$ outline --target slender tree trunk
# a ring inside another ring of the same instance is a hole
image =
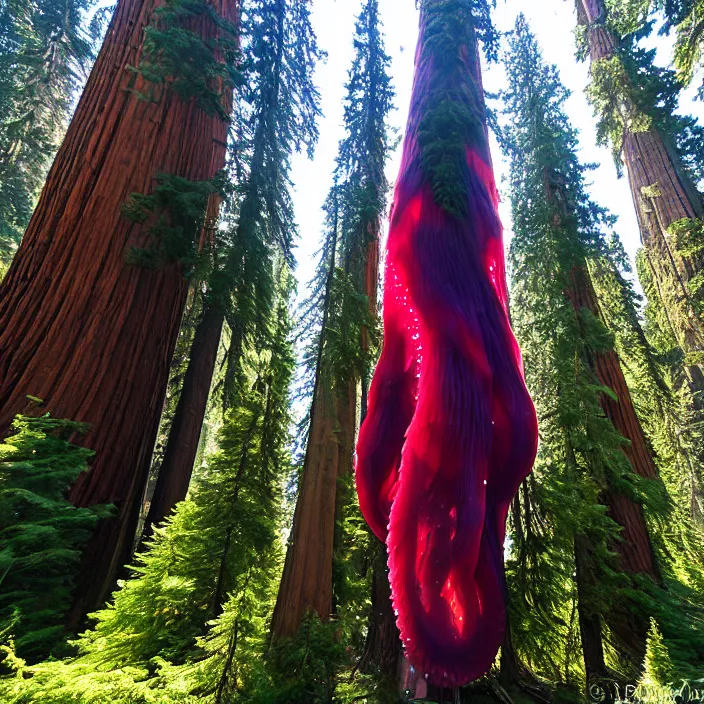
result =
[[[377,539],[372,537],[376,550],[375,558],[373,563],[371,605],[365,648],[359,664],[360,671],[367,674],[378,673],[393,689],[398,686],[403,654],[391,598],[391,590],[388,575],[386,546]]]
[[[630,443],[623,448],[635,474],[656,481],[659,477],[650,448],[635,410],[617,354],[613,349],[595,355],[592,361],[595,374],[601,384],[614,392],[618,400],[602,394],[602,407],[616,429]],[[616,546],[624,570],[633,574],[646,574],[656,582],[660,582],[660,575],[655,560],[652,546],[642,507],[623,495],[609,490],[605,498],[611,517],[623,528],[622,539]],[[585,269],[574,269],[573,274],[573,286],[570,296],[578,316],[583,309],[589,310],[596,318],[601,318],[591,280]]]
[[[129,555],[159,422],[172,357],[187,292],[186,280],[175,262],[155,270],[126,265],[125,254],[133,247],[151,247],[147,228],[123,218],[121,208],[131,193],[150,193],[158,173],[172,174],[194,181],[211,179],[224,165],[228,124],[191,101],[185,102],[167,87],[148,85],[131,67],[140,65],[144,30],[157,4],[155,0],[120,0],[104,43],[15,260],[0,288],[0,432],[7,429],[14,415],[26,409],[27,394],[42,398],[50,414],[89,423],[92,429],[81,442],[97,451],[91,471],[81,476],[69,495],[77,507],[110,502],[116,506],[115,517],[100,524],[87,548],[85,566],[78,583],[70,625],[77,626],[85,614],[99,606],[112,586],[115,570]],[[215,12],[232,21],[236,20],[237,0],[213,0]],[[214,37],[218,29],[205,14],[189,25],[203,37]],[[137,97],[155,91],[154,101]]]
[[[324,302],[324,310],[316,372],[309,434],[292,529],[271,627],[272,641],[295,636],[306,614],[312,610],[323,620],[327,620],[333,611],[333,556],[340,541],[339,524],[344,498],[338,490],[339,479],[351,472],[356,430],[356,410],[357,380],[353,378],[344,383],[336,383],[332,372],[323,361],[326,328],[328,323],[337,250],[336,238],[330,257]],[[335,239],[338,235],[337,217],[333,226]]]
[[[650,449],[635,410],[616,351],[611,351],[597,353],[592,360],[594,372],[602,385],[614,391],[618,400],[602,394],[601,405],[617,431],[630,443],[623,448],[635,474],[650,480],[658,480],[658,474]],[[619,556],[620,567],[626,572],[633,575],[645,574],[658,584],[661,580],[642,506],[619,492],[609,489],[602,497],[611,518],[622,528],[620,539],[613,547]],[[599,652],[604,650],[601,641],[601,616],[589,611],[588,603],[582,603],[585,587],[586,573],[591,574],[588,544],[585,538],[578,536],[575,547],[579,596],[579,616],[585,662],[588,672],[595,677],[602,678]],[[615,606],[605,617],[622,653],[630,656],[635,666],[639,667],[645,657],[648,620],[641,615],[629,613]],[[588,272],[581,267],[573,270],[573,282],[570,296],[578,316],[584,308],[600,319],[598,304]]]
[[[622,448],[635,474],[650,480],[658,480],[659,476],[652,453],[634,406],[617,353],[613,349],[591,355],[588,362],[600,384],[614,392],[616,400],[605,394],[601,394],[601,406],[617,432],[629,442]],[[661,580],[642,506],[621,493],[608,488],[601,497],[611,517],[622,529],[620,539],[613,547],[619,556],[620,567],[627,573],[648,575],[656,584]],[[577,536],[575,543],[579,617],[584,657],[588,678],[604,678],[606,671],[603,661],[603,647],[601,631],[601,615],[590,610],[589,590],[596,579],[587,536]],[[641,662],[645,652],[648,624],[646,619],[624,613],[617,606],[608,613],[606,619],[614,635],[620,642],[624,654],[635,654],[635,660]],[[599,320],[603,319],[589,273],[585,263],[571,270],[569,288],[566,292],[579,321],[585,310]],[[569,202],[564,193],[557,197],[556,190],[560,188],[545,175],[545,198],[554,207],[553,224],[559,228],[566,218],[563,204]],[[572,447],[568,441],[568,462],[576,469],[576,461]]]
[[[673,335],[686,355],[701,355],[704,350],[704,322],[693,306],[687,284],[695,276],[704,270],[704,260],[683,256],[676,251],[667,230],[675,222],[682,219],[700,218],[703,212],[702,199],[691,180],[684,172],[674,149],[655,128],[645,131],[625,130],[622,154],[639,223],[642,241],[647,251],[649,264],[671,324]],[[580,21],[588,27],[588,41],[592,67],[598,62],[617,55],[618,41],[604,24],[606,13],[603,0],[576,0]],[[689,362],[687,372],[692,390],[704,404],[704,365],[700,362]]]
[[[189,486],[197,454],[224,322],[224,315],[221,309],[206,302],[202,316],[195,332],[183,385],[170,430],[155,489],[151,500],[142,540],[150,535],[155,527],[164,521],[179,502],[185,499]]]
[[[299,492],[293,522],[292,532],[271,625],[272,641],[295,636],[307,612],[314,611],[323,620],[328,620],[332,609],[332,579],[336,502],[340,452],[335,434],[334,399],[330,384],[324,379],[318,379],[311,414],[311,424],[304,463],[300,479]]]
[[[583,656],[585,665],[587,684],[595,680],[607,680],[610,674],[605,662],[602,632],[601,616],[589,608],[589,604],[593,601],[590,594],[597,586],[597,580],[592,568],[592,561],[588,540],[583,536],[578,536],[575,540],[575,558],[578,601],[578,614]]]
[[[338,446],[338,471],[341,478],[350,475],[353,470],[353,462],[357,425],[357,409],[358,387],[357,378],[352,378],[346,382],[336,395],[337,440]]]

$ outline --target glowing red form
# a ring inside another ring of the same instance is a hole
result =
[[[368,411],[357,445],[356,478],[361,508],[371,528],[387,544],[394,607],[406,654],[412,665],[437,685],[463,685],[483,675],[493,663],[504,636],[506,603],[503,551],[508,506],[533,465],[537,444],[537,419],[523,379],[521,356],[508,320],[502,228],[497,213],[498,198],[483,129],[476,145],[467,144],[462,172],[467,201],[466,215],[450,214],[437,205],[422,164],[417,139],[433,75],[432,59],[423,56],[423,22],[416,64],[416,78],[400,176],[397,183],[387,249],[384,302],[384,347],[369,393]],[[477,75],[467,75],[463,79],[477,90]],[[471,100],[471,91],[457,91],[458,100]]]

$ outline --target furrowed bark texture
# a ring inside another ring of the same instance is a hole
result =
[[[354,375],[342,382],[335,383],[330,373],[324,373],[320,358],[316,374],[310,431],[301,478],[291,537],[271,626],[272,640],[295,636],[306,613],[313,611],[326,621],[333,611],[333,558],[341,539],[340,524],[348,497],[340,490],[338,480],[352,473],[355,441],[357,432],[357,406],[359,379]],[[369,238],[363,261],[346,261],[346,270],[360,272],[360,283],[369,300],[370,311],[375,318],[378,310],[379,242],[381,222],[379,217],[367,223],[365,235]],[[336,251],[334,247],[328,278],[322,336],[327,324]],[[366,353],[370,345],[368,330],[362,329],[359,344]],[[370,101],[373,116],[376,97],[372,96]],[[376,147],[373,140],[368,146],[370,151]],[[362,387],[366,389],[366,380],[362,380]]]
[[[635,474],[647,479],[658,480],[658,473],[650,449],[634,407],[617,354],[612,350],[594,355],[592,362],[595,374],[602,385],[611,389],[618,396],[618,402],[603,394],[601,405],[617,431],[630,442],[623,449]],[[642,507],[624,496],[610,491],[606,498],[612,518],[623,527],[622,540],[617,546],[623,568],[632,574],[646,573],[657,582],[659,577],[645,520]],[[573,271],[573,288],[570,295],[577,314],[583,308],[589,310],[595,317],[599,317],[599,310],[594,291],[588,273],[583,269]]]
[[[329,373],[322,373],[319,364],[311,416],[311,423],[292,531],[271,628],[273,640],[295,636],[307,612],[314,611],[322,620],[327,620],[333,611],[333,559],[335,552],[340,546],[341,534],[339,529],[348,497],[340,489],[339,480],[352,473],[357,424],[358,379],[353,377],[344,382],[334,383]],[[363,337],[360,344],[369,344]]]
[[[658,480],[658,472],[641,425],[636,413],[617,354],[612,350],[595,354],[592,362],[594,371],[600,383],[614,391],[618,400],[602,394],[601,405],[617,431],[630,443],[622,448],[635,474],[650,480]],[[602,498],[612,519],[622,528],[620,539],[613,548],[619,556],[620,566],[626,573],[647,575],[658,584],[661,580],[642,506],[623,494],[609,489]],[[624,652],[634,654],[633,661],[641,664],[645,655],[648,619],[624,612],[615,608],[605,619]],[[578,316],[581,309],[586,309],[599,318],[598,303],[588,273],[583,269],[574,269],[573,274],[573,286],[570,296]],[[603,648],[594,642],[599,616],[586,612],[582,604],[579,615],[582,633],[585,662],[595,677],[598,673],[598,648]],[[576,548],[578,572],[585,569],[589,550],[578,544]]]
[[[308,442],[301,477],[291,536],[271,625],[272,641],[295,636],[306,614],[313,610],[322,620],[328,620],[332,610],[332,576],[337,488],[340,465],[340,448],[335,433],[336,425],[333,393],[325,379],[319,378],[315,388]]]
[[[704,323],[693,306],[687,284],[695,276],[704,270],[704,260],[683,256],[675,250],[668,228],[677,220],[701,218],[703,213],[701,196],[683,170],[674,149],[655,128],[644,131],[625,130],[622,154],[639,223],[642,241],[647,251],[647,259],[669,318],[673,334],[686,355],[700,355],[704,350]],[[576,0],[580,21],[588,27],[588,44],[593,70],[597,62],[616,56],[618,49],[617,40],[604,24],[606,13],[603,0]],[[704,364],[693,362],[686,366],[690,384],[700,403],[704,404]]]
[[[172,91],[148,84],[130,68],[140,63],[144,30],[157,4],[154,0],[120,0],[104,43],[15,260],[0,290],[0,432],[7,429],[13,416],[26,409],[26,394],[41,398],[52,415],[89,423],[92,430],[80,441],[97,452],[91,471],[80,477],[69,496],[76,506],[109,503],[116,505],[116,516],[100,525],[87,548],[85,569],[79,580],[71,625],[77,626],[85,614],[101,604],[112,584],[115,570],[129,555],[164,398],[169,368],[187,292],[186,280],[176,263],[154,270],[125,265],[125,253],[132,247],[152,247],[144,227],[127,220],[120,211],[131,193],[151,193],[157,175],[165,172],[195,181],[211,179],[224,165],[228,124],[192,103],[181,100]],[[234,23],[238,0],[213,0],[215,12]],[[203,37],[214,37],[218,29],[204,15],[189,26]],[[155,101],[141,100],[137,95],[155,91]]]
[[[659,476],[650,447],[636,412],[617,353],[611,350],[591,354],[588,364],[601,385],[610,389],[616,394],[617,401],[605,394],[601,394],[601,405],[606,415],[620,435],[629,442],[622,448],[635,474],[648,480],[658,480]],[[621,493],[608,489],[602,497],[610,516],[622,529],[620,539],[614,547],[623,570],[631,574],[646,574],[657,583],[661,580],[642,506]],[[589,609],[589,594],[596,579],[594,573],[588,537],[578,536],[575,542],[576,576],[579,595],[579,617],[583,651],[588,680],[605,677],[607,672],[604,660],[600,615]],[[617,607],[606,618],[615,637],[627,652],[636,653],[636,659],[641,663],[644,656],[648,624],[647,620],[623,613]],[[582,318],[583,311],[587,311],[598,320],[603,318],[589,273],[585,263],[571,271],[567,294],[578,320]],[[566,193],[557,193],[562,187],[553,183],[545,173],[545,198],[555,209],[552,223],[559,228],[569,217],[562,204],[569,203]],[[570,238],[570,232],[565,232],[565,239]]]

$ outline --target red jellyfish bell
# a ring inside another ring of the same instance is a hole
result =
[[[469,0],[427,0],[423,1],[414,90],[387,247],[384,302],[384,348],[370,389],[368,411],[357,445],[356,478],[361,508],[372,530],[387,544],[394,607],[406,655],[413,666],[438,685],[459,686],[481,677],[492,666],[504,636],[506,603],[503,551],[508,506],[533,465],[537,444],[537,420],[523,377],[521,355],[508,321],[502,229],[497,212],[498,199],[488,149],[480,71]]]

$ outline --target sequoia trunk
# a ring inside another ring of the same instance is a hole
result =
[[[272,641],[295,636],[306,614],[313,610],[323,621],[328,619],[332,609],[332,575],[337,487],[340,453],[335,433],[335,402],[330,384],[320,377],[316,382],[308,442],[299,487],[299,493],[281,582],[271,624]]]
[[[633,404],[617,354],[614,350],[597,353],[592,360],[594,372],[601,384],[614,392],[618,400],[602,394],[602,407],[618,432],[629,442],[623,449],[629,460],[634,473],[646,479],[658,480],[658,473],[649,446]],[[622,539],[616,547],[620,557],[622,568],[633,574],[648,574],[656,583],[660,580],[642,507],[618,492],[609,492],[605,499],[612,518],[623,528]],[[575,269],[572,276],[573,286],[570,296],[578,316],[581,309],[586,309],[599,318],[599,309],[589,274],[583,269]]]
[[[195,331],[181,393],[174,415],[148,514],[142,539],[149,536],[155,527],[164,521],[179,502],[186,498],[197,454],[224,323],[224,315],[221,309],[206,303],[201,319]]]
[[[596,353],[591,361],[595,375],[601,384],[615,392],[617,401],[603,393],[601,405],[614,427],[628,442],[623,449],[634,473],[646,479],[658,480],[658,473],[650,449],[634,407],[617,354],[614,350]],[[632,575],[645,574],[658,584],[661,580],[642,506],[620,492],[608,489],[602,497],[611,518],[622,528],[620,539],[613,548],[619,556],[620,568]],[[648,620],[615,608],[606,617],[609,627],[625,653],[630,653],[636,667],[642,662],[645,655]],[[601,676],[603,656],[598,653],[603,647],[596,634],[600,633],[599,617],[583,605],[580,593],[580,626],[582,633],[585,663],[592,677]],[[570,295],[577,316],[583,308],[599,318],[598,304],[588,272],[582,268],[576,268],[572,274],[572,288]],[[575,548],[578,572],[589,571],[588,546],[579,544],[582,538],[578,538]],[[585,577],[578,574],[578,588]]]
[[[115,570],[129,555],[165,394],[169,369],[187,292],[187,282],[176,262],[152,270],[126,264],[125,255],[131,248],[153,247],[146,228],[123,217],[121,208],[131,193],[150,193],[159,174],[170,174],[194,181],[211,180],[224,165],[228,124],[191,101],[183,101],[167,85],[149,85],[136,70],[143,53],[144,28],[151,20],[157,0],[120,0],[104,43],[15,260],[0,289],[0,429],[6,430],[14,415],[25,410],[27,394],[41,398],[50,414],[88,423],[92,430],[80,441],[97,452],[91,471],[80,477],[69,496],[76,505],[115,504],[115,516],[99,526],[87,548],[85,566],[78,584],[72,622],[75,627],[86,613],[100,605],[112,585]],[[205,12],[188,26],[202,37],[212,39],[219,30]],[[215,12],[232,22],[236,19],[238,0],[213,0]],[[153,92],[153,100],[141,99]]]
[[[377,554],[373,564],[371,605],[365,649],[360,662],[360,671],[369,674],[377,672],[389,686],[389,689],[398,689],[402,658],[402,648],[391,599],[391,591],[388,575],[386,546],[373,537]]]
[[[647,252],[647,260],[652,272],[675,338],[688,358],[687,372],[693,392],[698,395],[704,394],[704,366],[701,362],[701,355],[704,350],[704,323],[691,301],[688,281],[704,271],[704,261],[682,255],[676,251],[667,229],[678,220],[700,218],[703,212],[701,196],[683,170],[673,146],[666,141],[658,130],[636,131],[625,128],[622,156],[626,168],[643,243]],[[603,0],[576,0],[580,21],[588,26],[588,45],[593,69],[597,62],[617,56],[617,40],[604,23],[606,13]]]

